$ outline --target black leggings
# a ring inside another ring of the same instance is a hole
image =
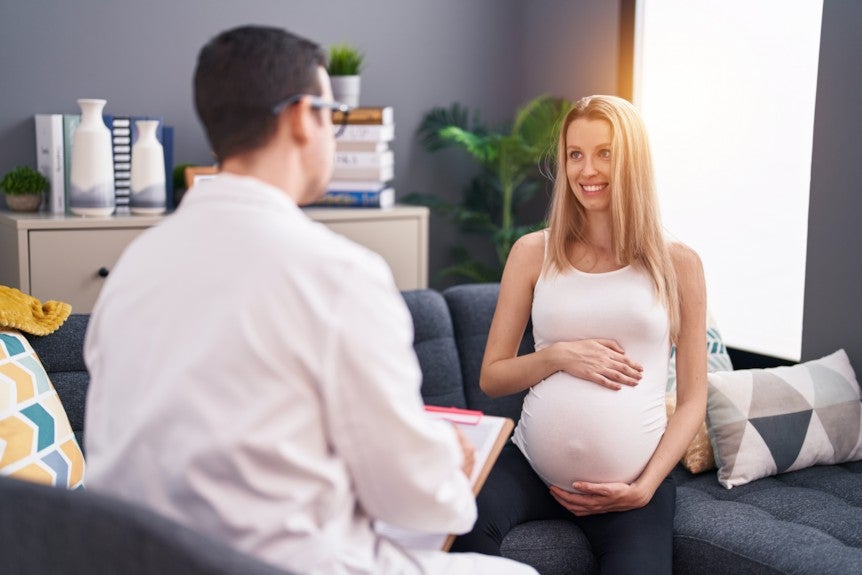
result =
[[[628,511],[577,517],[558,504],[517,447],[510,442],[504,448],[477,499],[478,519],[471,532],[456,538],[451,551],[500,555],[500,546],[507,533],[516,526],[531,520],[550,519],[566,519],[574,522],[585,534],[591,545],[603,575],[616,574],[669,574],[672,570],[673,519],[675,510],[675,484],[670,477],[666,478],[656,491],[652,499],[645,507]]]

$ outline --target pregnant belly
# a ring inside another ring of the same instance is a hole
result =
[[[633,388],[626,387],[616,392],[590,382],[559,372],[533,387],[524,400],[521,417],[513,438],[540,477],[547,483],[569,490],[573,481],[606,482],[632,482],[640,475],[656,448],[666,426],[666,417],[661,388],[656,402],[656,392],[641,384]]]

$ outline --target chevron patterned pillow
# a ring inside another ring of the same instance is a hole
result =
[[[70,425],[64,408],[39,359],[25,337],[13,330],[0,330],[0,475],[74,489],[83,486],[84,458]]]
[[[831,464],[862,459],[862,408],[859,385],[847,355],[843,349],[823,358],[791,366],[771,368],[708,373],[707,423],[718,470],[718,480],[727,489],[764,477],[821,464]]]

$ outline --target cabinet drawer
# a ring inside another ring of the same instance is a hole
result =
[[[60,300],[71,304],[74,313],[86,313],[91,311],[105,279],[100,274],[100,270],[110,271],[123,251],[131,241],[147,228],[135,228],[84,230],[29,230],[29,244],[30,294],[41,300]]]

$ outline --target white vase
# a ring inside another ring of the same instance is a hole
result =
[[[350,76],[334,76],[330,77],[334,100],[349,105],[347,106],[355,107],[359,106],[361,86],[361,77],[358,75],[352,75]]]
[[[132,147],[131,161],[130,198],[130,209],[133,214],[142,214],[151,215],[164,213],[166,209],[166,179],[163,147],[156,137],[159,120],[137,120],[136,124],[138,136]]]
[[[81,121],[73,134],[69,200],[70,211],[74,214],[85,216],[109,216],[114,212],[116,204],[111,134],[104,122],[102,112],[107,100],[99,99],[77,99],[82,115]]]

